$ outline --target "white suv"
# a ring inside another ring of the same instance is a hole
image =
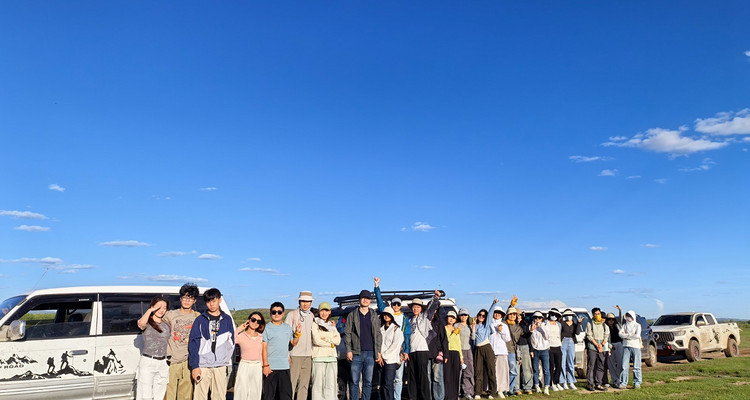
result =
[[[0,304],[0,399],[53,399],[57,400],[80,399],[133,399],[135,392],[135,378],[142,345],[142,338],[136,322],[148,308],[152,297],[162,294],[170,300],[170,309],[179,306],[179,287],[149,286],[98,286],[94,287],[72,287],[40,290],[7,299]],[[205,311],[205,304],[200,296],[196,304],[196,310]],[[222,299],[221,309],[231,316],[226,304]]]

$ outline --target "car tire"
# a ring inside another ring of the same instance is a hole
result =
[[[728,340],[727,347],[724,352],[727,358],[728,357],[737,357],[739,354],[739,352],[736,340],[733,338],[729,338]]]
[[[700,346],[697,340],[691,339],[689,343],[688,348],[686,351],[686,357],[689,362],[701,361],[701,353]]]
[[[651,343],[648,347],[649,349],[649,353],[648,358],[645,359],[645,363],[647,367],[652,367],[656,365],[657,361],[657,352],[656,347],[652,344]]]
[[[577,378],[581,379],[585,379],[586,378],[587,368],[587,352],[585,349],[582,361],[582,368],[578,369],[577,367],[576,370],[576,374]]]

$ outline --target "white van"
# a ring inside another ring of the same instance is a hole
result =
[[[170,300],[170,310],[179,306],[179,287],[155,286],[98,286],[94,287],[73,287],[37,290],[25,295],[12,297],[0,303],[0,399],[53,399],[57,400],[80,399],[133,399],[135,395],[135,377],[143,341],[136,322],[149,307],[150,300],[157,295],[163,295]],[[200,312],[205,310],[204,300],[200,296],[195,307]],[[231,315],[226,303],[222,300],[221,310]]]

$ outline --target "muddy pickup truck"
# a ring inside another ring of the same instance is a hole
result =
[[[660,316],[651,327],[656,336],[658,356],[683,355],[691,362],[700,360],[703,353],[723,351],[727,357],[734,357],[738,355],[738,348],[740,341],[740,330],[736,323],[718,323],[713,315],[709,313],[693,312],[687,312],[664,315]]]

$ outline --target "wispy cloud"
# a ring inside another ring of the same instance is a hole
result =
[[[194,277],[181,275],[163,274],[158,275],[145,275],[141,277],[146,280],[160,282],[193,282],[197,283],[204,282],[208,282],[208,280],[204,278],[198,277]]]
[[[93,269],[97,267],[93,265],[83,264],[72,264],[68,265],[54,265],[49,267],[49,269],[59,271],[57,272],[69,274],[81,272],[79,271],[84,270]]]
[[[215,191],[218,189],[215,187],[203,187],[198,190],[202,191]]]
[[[0,259],[0,263],[30,263],[53,264],[59,264],[63,263],[63,259],[53,257],[35,258],[30,258],[27,257],[23,258],[8,260]]]
[[[268,268],[254,267],[253,268],[249,267],[245,267],[240,269],[240,271],[256,272],[261,273],[278,276],[287,276],[290,274],[282,273],[277,269]]]
[[[425,222],[421,222],[417,221],[419,222],[414,222],[411,228],[414,231],[427,232],[432,230],[436,228]]]
[[[435,266],[425,265],[420,266],[416,265],[412,267],[419,269],[423,269],[428,270],[437,268]]]
[[[171,251],[163,252],[158,254],[159,257],[177,257],[186,255],[197,254],[197,252],[198,251],[194,250],[189,252],[179,251]]]
[[[598,176],[616,176],[618,172],[618,170],[616,169],[605,169],[601,171]]]
[[[687,127],[681,127],[677,130],[657,128],[648,129],[645,133],[638,133],[629,139],[620,137],[610,138],[610,141],[603,143],[602,146],[630,147],[653,152],[668,153],[673,157],[723,148],[729,144],[727,141],[716,141],[703,137],[694,137],[686,136]]]
[[[261,258],[257,257],[250,257],[252,258],[247,258],[246,261],[253,262],[260,262],[261,260]]]
[[[609,161],[614,159],[610,157],[600,156],[589,156],[575,155],[573,156],[569,156],[569,160],[570,160],[576,163],[581,163],[599,161]]]
[[[663,246],[659,244],[655,244],[647,243],[640,246],[650,248],[658,248]]]
[[[493,296],[502,294],[505,292],[499,291],[471,291],[466,293],[468,295],[483,295],[481,296],[489,295]]]
[[[560,300],[541,300],[519,301],[516,308],[520,308],[526,311],[532,311],[536,310],[545,311],[553,307],[562,310],[567,307],[566,303]]]
[[[324,291],[322,292],[318,292],[317,295],[324,296],[333,296],[346,295],[350,293],[343,291]]]
[[[152,195],[151,198],[155,200],[171,200],[171,197],[169,196],[156,195]]]
[[[699,166],[690,168],[681,168],[680,171],[683,172],[706,171],[707,171],[711,169],[713,165],[717,165],[716,164],[711,158],[704,158]]]
[[[596,251],[604,251],[608,250],[608,247],[600,246],[591,246],[590,245],[589,250]]]
[[[26,219],[48,219],[48,217],[42,214],[28,211],[4,210],[0,210],[0,216],[7,216],[15,218]]]
[[[205,253],[198,256],[198,259],[205,260],[219,260],[223,258],[219,255],[207,253]]]
[[[666,184],[667,181],[669,181],[665,178],[657,178],[659,179],[654,179],[654,182],[661,184]]]
[[[702,119],[696,119],[695,124],[695,129],[697,132],[706,133],[713,135],[725,135],[750,134],[750,108],[746,108],[737,112],[723,112],[717,113],[714,117]]]
[[[100,246],[111,247],[147,247],[151,246],[151,244],[134,240],[116,240],[114,241],[103,242],[99,243]]]
[[[663,313],[664,309],[664,303],[662,300],[658,299],[654,299],[660,314]]]
[[[30,232],[44,232],[49,231],[52,229],[50,227],[46,227],[33,225],[24,225],[26,224],[14,227],[15,230],[18,230]]]
[[[639,179],[642,177],[639,175],[630,175],[632,176],[628,176],[624,179]]]
[[[620,269],[616,269],[611,272],[614,274],[622,275],[626,273],[624,270]]]
[[[48,187],[49,190],[60,192],[64,192],[66,189],[57,184],[50,184]]]
[[[749,51],[745,51],[744,54],[746,56],[750,57],[750,49]]]

